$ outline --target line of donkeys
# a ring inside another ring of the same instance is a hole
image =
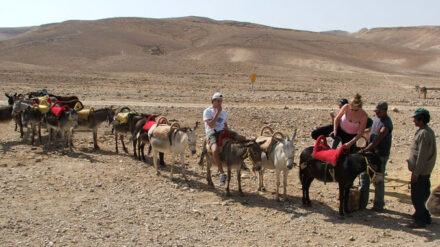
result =
[[[183,127],[177,122],[170,122],[164,117],[136,112],[127,107],[94,109],[93,107],[86,109],[77,96],[52,95],[44,89],[39,91],[25,94],[5,94],[8,99],[9,106],[0,107],[0,123],[7,123],[15,119],[15,130],[19,129],[21,138],[23,138],[23,127],[28,129],[26,136],[31,135],[31,144],[35,145],[35,136],[38,132],[38,140],[41,145],[41,128],[46,128],[49,133],[48,145],[52,144],[57,137],[62,141],[63,147],[72,151],[72,136],[75,130],[88,130],[93,132],[94,149],[99,149],[97,138],[98,129],[102,123],[107,122],[112,128],[115,138],[115,150],[118,154],[118,138],[120,138],[123,150],[129,153],[124,143],[124,137],[129,138],[133,145],[134,156],[140,160],[146,160],[144,150],[146,144],[149,148],[148,155],[152,151],[153,163],[158,175],[160,165],[164,165],[164,153],[171,154],[173,162],[170,168],[170,179],[173,179],[173,169],[179,155],[183,179],[187,180],[184,165],[185,151],[189,150],[192,154],[196,154],[196,131],[200,122],[196,122],[194,127]],[[253,171],[259,174],[259,191],[264,191],[263,174],[266,169],[274,169],[276,176],[276,201],[280,200],[279,192],[281,171],[283,175],[283,199],[287,200],[286,190],[288,173],[294,166],[296,129],[291,137],[280,132],[274,131],[268,126],[263,126],[259,138],[238,142],[226,137],[219,140],[220,152],[219,156],[222,164],[228,173],[226,192],[230,196],[230,186],[231,170],[236,170],[239,194],[243,195],[241,184],[241,171],[245,160],[249,158]],[[311,205],[309,194],[310,185],[315,178],[323,182],[339,182],[339,215],[349,214],[357,206],[352,206],[352,200],[350,196],[350,190],[356,177],[363,171],[367,171],[372,179],[380,177],[380,159],[373,153],[341,153],[337,161],[333,164],[316,159],[313,154],[315,146],[311,146],[303,150],[300,155],[299,175],[302,185],[303,194],[302,201],[304,205]],[[208,184],[214,187],[211,177],[210,167],[215,163],[211,150],[204,145],[199,164],[203,165],[206,156],[207,178]]]

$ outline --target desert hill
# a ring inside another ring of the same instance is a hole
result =
[[[163,71],[161,72],[208,71],[243,71],[257,67],[265,69],[301,70],[305,68],[323,70],[368,70],[395,73],[439,73],[439,55],[421,50],[415,50],[367,39],[359,34],[357,37],[274,28],[250,23],[230,21],[219,21],[198,17],[186,17],[182,18],[155,19],[139,18],[115,18],[92,21],[69,21],[35,27],[24,33],[0,40],[0,64],[22,64],[83,70],[118,72],[124,71],[135,72]]]
[[[363,29],[353,34],[354,37],[360,38],[377,42],[379,42],[391,45],[396,45],[413,49],[427,50],[431,51],[440,52],[440,27],[436,26],[423,26],[419,27],[405,27],[387,28],[383,28]]]

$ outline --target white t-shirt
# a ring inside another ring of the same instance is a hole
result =
[[[207,125],[206,120],[210,120],[214,119],[216,113],[216,109],[215,109],[211,106],[204,110],[203,115],[203,119],[205,126],[206,138],[207,138],[212,134],[219,131],[223,130],[228,120],[228,117],[226,112],[222,110],[222,111],[218,117],[215,125],[214,128],[210,128],[208,124]]]

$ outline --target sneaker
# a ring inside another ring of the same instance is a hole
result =
[[[223,172],[220,176],[220,179],[219,186],[224,186],[227,178],[227,175],[224,173]]]

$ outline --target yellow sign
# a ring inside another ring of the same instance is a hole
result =
[[[251,81],[253,84],[256,80],[256,74],[252,74],[251,77]]]

